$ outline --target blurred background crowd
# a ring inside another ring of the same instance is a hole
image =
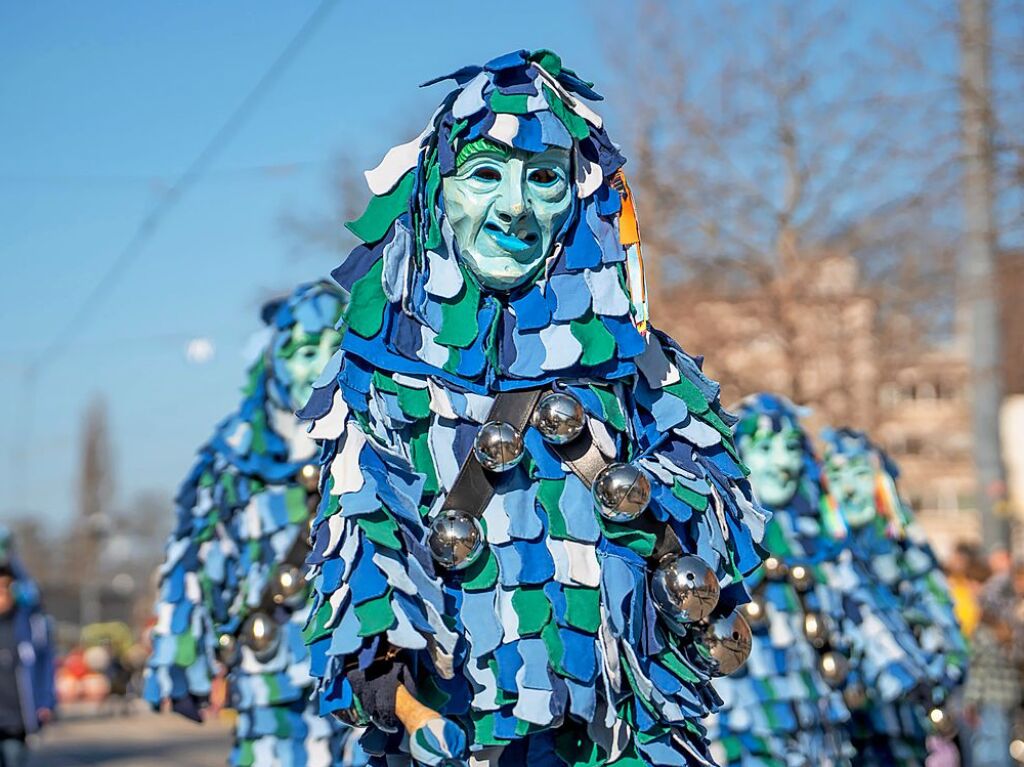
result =
[[[814,410],[809,425],[846,424],[868,431],[902,465],[901,487],[947,569],[962,624],[984,669],[966,689],[962,718],[969,729],[993,698],[1021,700],[1024,625],[1024,261],[1024,5],[1020,0],[926,0],[904,4],[820,2],[552,3],[524,0],[496,17],[463,0],[438,7],[411,3],[399,14],[347,2],[185,4],[177,7],[105,1],[7,4],[0,8],[0,123],[6,151],[0,162],[0,285],[2,452],[0,515],[54,622],[56,697],[64,716],[136,713],[158,564],[173,520],[173,492],[216,420],[234,404],[259,303],[329,271],[352,244],[342,227],[367,201],[359,171],[376,164],[379,149],[407,139],[436,94],[416,93],[415,84],[443,71],[520,47],[552,47],[604,87],[606,118],[624,145],[643,230],[653,322],[706,360],[727,404],[754,390],[775,390]],[[1014,733],[1016,756],[1024,763],[1023,730]]]

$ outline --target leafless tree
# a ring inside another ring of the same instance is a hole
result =
[[[867,4],[771,2],[646,4],[638,14],[637,29],[618,35],[631,41],[630,47],[609,46],[625,86],[616,101],[624,105],[633,157],[629,171],[639,202],[656,323],[677,334],[692,351],[714,351],[708,369],[725,382],[727,396],[770,387],[813,405],[826,419],[873,427],[875,390],[920,340],[948,330],[954,317],[952,280],[956,235],[948,217],[955,189],[956,92],[929,67],[927,29],[908,36],[896,13],[874,18]]]

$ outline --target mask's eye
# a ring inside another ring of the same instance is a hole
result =
[[[546,168],[539,168],[530,172],[529,176],[529,180],[534,183],[543,186],[549,186],[555,183],[559,178],[557,173],[550,169]]]
[[[487,166],[483,166],[474,170],[471,175],[472,178],[483,181],[494,182],[501,180],[501,173],[495,168]]]

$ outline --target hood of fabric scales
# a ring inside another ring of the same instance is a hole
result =
[[[292,341],[294,328],[298,326],[309,335],[337,328],[347,303],[347,295],[334,284],[325,280],[301,285],[286,296],[268,302],[261,308],[261,317],[269,332],[267,342],[247,371],[242,401],[238,409],[218,426],[208,446],[222,459],[240,471],[268,481],[278,482],[292,477],[307,461],[295,461],[290,454],[288,439],[275,429],[273,411],[291,413],[293,409],[289,401],[290,376],[283,361],[284,351]]]
[[[838,541],[847,537],[848,530],[828,489],[827,481],[810,436],[802,424],[802,419],[810,414],[810,409],[797,405],[784,396],[772,393],[760,392],[746,397],[730,409],[737,419],[733,431],[738,446],[742,437],[765,436],[782,432],[785,428],[794,428],[799,435],[803,460],[803,468],[797,493],[789,505],[792,511],[807,514],[814,513],[818,516],[823,532],[829,539]]]
[[[890,537],[902,537],[911,521],[911,515],[900,496],[897,486],[900,470],[897,464],[882,447],[873,441],[865,432],[848,427],[835,428],[827,427],[821,430],[820,438],[824,446],[823,453],[824,462],[862,458],[867,459],[875,469],[875,503],[879,521],[883,522]],[[874,525],[866,525],[859,532],[859,537],[869,537],[877,531]]]
[[[619,232],[624,186],[619,171],[625,160],[608,137],[601,118],[585,102],[602,98],[552,52],[522,50],[438,78],[425,85],[452,79],[458,86],[443,99],[424,131],[409,143],[393,148],[366,177],[373,196],[363,216],[348,226],[363,241],[332,274],[341,286],[352,294],[343,349],[392,372],[435,375],[471,389],[496,390],[535,386],[563,377],[619,378],[635,372],[634,359],[649,341],[637,316],[642,315],[627,273],[627,252]],[[546,262],[527,283],[506,293],[485,288],[462,263],[451,226],[446,219],[441,191],[442,179],[456,171],[456,157],[463,146],[482,139],[510,149],[533,153],[557,146],[572,153],[574,201]]]

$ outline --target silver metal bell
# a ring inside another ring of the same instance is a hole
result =
[[[257,660],[261,662],[266,662],[273,658],[277,651],[280,638],[279,627],[270,616],[262,612],[255,612],[250,615],[242,625],[240,633],[240,640],[242,644],[252,650]]]
[[[313,492],[317,491],[319,487],[320,471],[319,466],[315,464],[306,464],[299,470],[298,479],[303,488],[309,492]]]
[[[955,719],[942,707],[936,706],[931,709],[928,714],[928,718],[932,728],[937,735],[944,738],[952,738],[957,734],[958,728]]]
[[[586,416],[582,404],[572,395],[560,392],[548,392],[541,397],[532,415],[532,424],[547,442],[558,445],[565,444],[577,438],[586,425]]]
[[[651,483],[645,472],[632,464],[620,463],[612,463],[601,470],[594,479],[592,493],[597,510],[606,519],[616,522],[631,521],[643,513],[649,503],[651,495]]]
[[[823,678],[832,688],[837,688],[843,685],[849,673],[850,665],[848,658],[841,653],[834,651],[830,651],[823,654],[819,661],[819,668]]]
[[[763,565],[766,577],[771,580],[782,580],[788,573],[788,569],[782,561],[774,556],[771,556],[765,559]]]
[[[474,441],[474,454],[481,465],[488,470],[498,472],[505,471],[517,465],[523,457],[524,451],[523,437],[517,429],[503,421],[490,421],[481,427]]]
[[[293,565],[283,563],[275,574],[271,590],[273,602],[276,604],[294,607],[305,601],[305,579],[301,569]]]
[[[843,699],[849,709],[854,710],[863,708],[867,702],[867,694],[865,688],[859,682],[854,682],[843,688]]]
[[[429,531],[427,542],[431,555],[436,562],[451,570],[461,570],[471,565],[480,555],[484,548],[484,536],[482,528],[478,520],[466,512],[455,509],[443,510],[432,522]]]
[[[705,628],[704,641],[716,666],[712,673],[717,676],[728,676],[743,666],[750,654],[752,646],[752,635],[750,626],[737,610],[728,616],[715,620]]]
[[[822,614],[815,612],[809,612],[804,615],[803,627],[805,636],[813,647],[817,649],[821,649],[827,644],[830,633],[830,623],[827,617]]]
[[[759,628],[766,624],[767,620],[764,603],[760,597],[755,595],[751,597],[751,601],[741,606],[740,609],[744,617],[753,630]]]
[[[802,565],[795,565],[789,569],[789,577],[790,581],[797,590],[801,592],[805,592],[811,589],[814,584],[814,575],[810,568]]]
[[[656,569],[651,582],[651,592],[656,607],[668,618],[670,627],[673,623],[684,625],[704,620],[716,608],[720,594],[720,585],[715,574],[703,560],[696,556],[670,554],[663,558]]]
[[[238,659],[238,648],[236,639],[234,635],[230,633],[223,633],[218,636],[215,651],[217,657],[220,662],[226,666],[234,666]]]

